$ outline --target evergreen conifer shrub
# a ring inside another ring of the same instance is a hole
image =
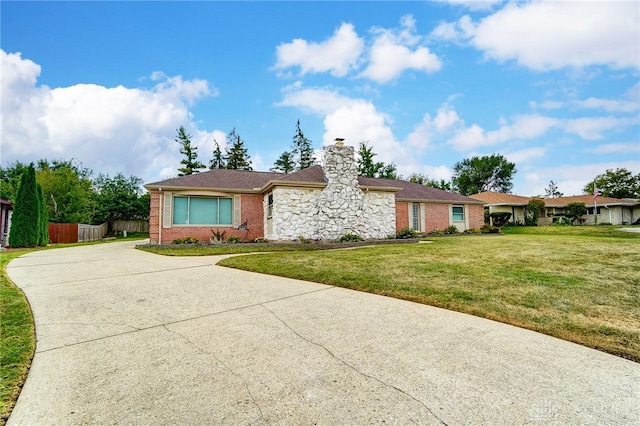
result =
[[[40,208],[42,204],[39,199],[33,162],[22,175],[21,180],[16,196],[9,238],[9,245],[12,247],[33,247],[39,245],[41,238],[41,217]]]

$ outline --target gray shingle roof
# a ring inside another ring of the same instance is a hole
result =
[[[151,183],[144,186],[148,189],[209,189],[223,191],[236,191],[259,192],[269,184],[277,186],[278,182],[293,184],[297,183],[306,184],[324,184],[324,172],[321,166],[317,165],[296,172],[288,174],[270,172],[245,171],[222,169],[217,169]],[[358,177],[359,185],[363,187],[387,188],[396,193],[396,200],[413,201],[448,202],[483,204],[480,200],[406,181],[376,178]]]

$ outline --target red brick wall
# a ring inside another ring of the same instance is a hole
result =
[[[425,209],[425,221],[426,229],[422,232],[429,232],[435,229],[443,230],[450,225],[450,208],[451,208],[449,204],[426,204]]]
[[[470,205],[466,207],[469,209],[469,228],[472,229],[474,228],[477,229],[481,228],[484,224],[484,205]]]
[[[264,236],[263,211],[263,202],[262,195],[253,195],[245,194],[241,196],[241,218],[240,223],[247,222],[247,230],[239,230],[231,226],[176,226],[161,229],[162,239],[162,243],[170,243],[175,239],[190,237],[194,237],[204,242],[209,241],[212,236],[211,229],[226,230],[226,237],[235,236],[239,237],[243,240],[252,241],[256,238]],[[150,218],[150,237],[151,243],[157,243],[159,231],[159,212],[161,204],[161,199],[164,194],[156,191],[151,191]]]
[[[150,209],[149,224],[150,242],[153,244],[157,244],[158,242],[159,206],[160,208],[161,193],[157,191],[150,191]]]
[[[396,230],[398,231],[409,226],[408,219],[408,202],[396,202]]]

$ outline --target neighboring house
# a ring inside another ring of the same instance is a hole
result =
[[[482,201],[405,181],[358,177],[353,147],[337,144],[325,148],[324,167],[317,165],[291,174],[217,169],[144,185],[151,194],[150,215],[150,238],[153,243],[169,243],[175,239],[191,236],[207,242],[212,236],[212,230],[226,231],[226,236],[237,236],[245,240],[260,238],[276,241],[301,239],[320,240],[336,239],[348,233],[356,234],[368,239],[386,238],[402,228],[411,227],[420,233],[455,225],[459,231],[481,227],[484,221]]]
[[[621,199],[600,196],[595,199],[592,195],[584,195],[543,199],[546,207],[538,221],[538,225],[551,225],[554,216],[561,215],[566,212],[566,206],[571,203],[584,203],[587,208],[584,224],[595,224],[597,215],[597,223],[610,223],[615,225],[630,224],[640,220],[640,201],[632,199]],[[525,223],[524,219],[526,215],[526,206],[531,198],[509,194],[486,191],[470,196],[483,201],[490,212],[512,212],[512,217],[510,221],[515,222]]]
[[[9,234],[11,225],[11,219],[13,211],[13,203],[6,199],[0,199],[0,247],[7,247],[8,245]]]
[[[610,223],[615,225],[632,224],[640,219],[640,201],[632,199],[622,199],[600,196],[594,199],[592,195],[585,195],[551,198],[545,199],[546,216],[551,216],[564,213],[568,204],[573,203],[584,203],[587,208],[587,212],[585,224],[595,224],[597,219],[597,223]]]
[[[486,191],[469,196],[484,202],[485,208],[489,209],[489,214],[494,213],[512,213],[509,222],[524,224],[527,212],[526,207],[532,197],[527,197],[504,193]],[[490,223],[493,224],[491,219]]]

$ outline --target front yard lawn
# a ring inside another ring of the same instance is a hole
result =
[[[312,281],[414,301],[479,316],[533,330],[594,348],[640,363],[640,234],[619,231],[616,227],[587,226],[582,227],[519,227],[507,229],[504,236],[468,236],[431,238],[432,244],[390,245],[342,251],[286,252],[226,258],[219,265]]]

